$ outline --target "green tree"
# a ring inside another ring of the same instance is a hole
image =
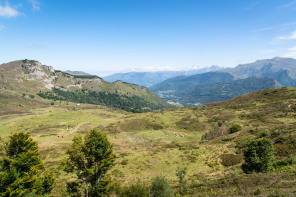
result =
[[[106,180],[106,172],[114,165],[115,156],[113,153],[113,148],[111,144],[108,140],[105,134],[100,131],[94,129],[89,131],[88,131],[83,141],[82,136],[74,136],[73,142],[71,146],[66,153],[68,157],[65,162],[65,171],[69,172],[73,172],[77,175],[78,181],[77,179],[76,184],[72,183],[71,185],[77,185],[84,188],[85,194],[86,197],[91,196],[105,196],[108,184],[108,180]]]
[[[272,143],[269,139],[263,138],[262,138],[251,141],[247,148],[247,149],[244,153],[245,164],[243,164],[242,168],[245,173],[249,173],[256,172],[256,173],[263,172],[267,172],[272,166],[272,165],[274,158],[274,149]]]
[[[163,176],[158,176],[152,179],[150,193],[152,197],[169,197],[174,196],[172,190],[172,189],[169,182],[167,178]]]
[[[44,195],[50,193],[53,188],[55,182],[55,178],[52,172],[48,171],[45,171],[45,167],[43,161],[41,160],[37,142],[33,141],[29,134],[22,132],[12,134],[7,142],[2,141],[1,145],[0,174],[0,196],[12,196],[37,195]]]
[[[242,130],[243,129],[241,125],[237,124],[232,125],[229,129],[229,133],[231,134]]]

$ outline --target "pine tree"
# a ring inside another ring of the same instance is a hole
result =
[[[53,188],[55,182],[55,178],[52,172],[46,170],[43,161],[41,160],[37,142],[33,141],[29,134],[22,132],[12,134],[7,142],[2,141],[1,145],[0,174],[0,196],[18,196],[31,195],[35,194],[38,195],[42,195],[50,193]]]

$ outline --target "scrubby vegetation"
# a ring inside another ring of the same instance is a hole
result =
[[[82,142],[87,131],[94,128],[105,133],[113,147],[115,156],[114,165],[106,172],[104,180],[105,189],[103,193],[110,196],[149,196],[167,189],[175,195],[184,196],[250,196],[255,195],[270,196],[278,194],[292,196],[295,190],[296,144],[295,123],[296,101],[296,88],[283,88],[279,89],[268,89],[222,102],[209,104],[196,108],[188,108],[166,109],[161,111],[144,113],[133,113],[116,109],[105,108],[95,105],[82,103],[79,107],[75,103],[62,101],[55,101],[52,107],[49,102],[43,104],[44,100],[37,96],[33,99],[26,96],[13,97],[8,94],[1,94],[0,98],[6,106],[2,108],[0,120],[0,135],[7,141],[10,131],[18,130],[28,132],[39,145],[40,155],[46,167],[54,172],[57,183],[50,193],[54,196],[77,194],[84,194],[85,190],[74,171],[70,173],[63,172],[64,166],[60,165],[63,159],[69,157],[66,153],[72,146],[73,135],[81,135]],[[253,161],[265,161],[256,151],[259,150],[258,145],[262,138],[272,145],[273,152],[267,161],[268,167],[263,170],[254,170],[253,166],[260,166],[259,162],[254,165]],[[229,128],[236,124],[240,125],[243,130],[229,134]],[[246,174],[243,170],[242,165],[248,165]]]
[[[242,130],[243,129],[241,125],[237,124],[232,125],[229,129],[229,132],[230,134],[235,133]]]

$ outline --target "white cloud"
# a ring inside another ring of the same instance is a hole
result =
[[[278,9],[295,9],[296,5],[296,1],[294,0],[292,1],[291,1],[288,3],[282,5],[277,8]]]
[[[293,47],[287,50],[293,51],[296,51],[296,46]]]
[[[28,1],[32,6],[33,10],[37,11],[40,10],[40,2],[37,0],[28,0]]]
[[[261,49],[263,50],[259,50],[259,53],[268,54],[276,52],[274,50],[266,49]]]
[[[1,31],[6,28],[5,27],[4,25],[0,25],[0,31]]]
[[[293,47],[288,49],[288,52],[283,56],[285,57],[296,58],[296,46]]]
[[[20,15],[20,12],[19,12],[15,9],[11,7],[7,2],[5,6],[1,6],[0,4],[0,16],[4,17],[8,17],[8,18],[12,17],[16,17],[16,16]]]
[[[34,44],[26,45],[24,46],[27,48],[28,48],[36,50],[45,50],[48,48],[46,46],[38,44],[32,43]]]
[[[251,32],[256,32],[267,31],[275,29],[280,29],[287,28],[287,27],[296,25],[296,22],[291,22],[289,23],[285,23],[273,26],[264,27],[259,29],[254,30]]]
[[[279,40],[287,40],[296,39],[296,31],[292,32],[292,34],[285,36],[280,36],[276,38]]]
[[[254,2],[249,5],[250,6],[245,7],[246,10],[250,10],[254,8],[260,4],[261,2],[261,0],[258,0]]]
[[[181,69],[170,67],[145,67],[143,68],[132,68],[131,71],[134,72],[150,72],[165,71],[179,71],[183,69]]]

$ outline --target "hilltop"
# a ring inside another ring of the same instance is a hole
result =
[[[119,81],[112,83],[107,82],[95,75],[74,75],[64,72],[56,70],[52,67],[43,65],[40,62],[32,60],[20,60],[0,65],[0,80],[1,92],[7,95],[13,94],[22,97],[27,96],[36,98],[39,101],[44,103],[45,101],[39,97],[55,100],[72,101],[78,103],[86,103],[102,105],[129,110],[144,111],[162,109],[170,106],[147,88],[139,86],[134,84],[130,84]]]

